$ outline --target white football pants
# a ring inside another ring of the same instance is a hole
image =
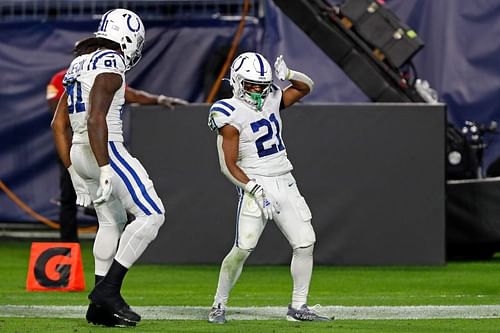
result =
[[[152,182],[147,173],[139,161],[130,155],[121,142],[109,142],[108,147],[110,164],[114,172],[112,180],[113,192],[108,201],[95,207],[98,218],[99,226],[94,243],[95,275],[105,276],[114,258],[124,266],[128,268],[135,262],[144,251],[149,243],[156,237],[158,231],[164,220],[164,208],[161,200],[156,193]],[[97,198],[100,171],[91,148],[89,144],[72,144],[70,157],[75,170],[86,182],[93,201]],[[127,211],[136,217],[124,230],[127,219]]]
[[[300,193],[295,180],[290,172],[284,175],[275,177],[250,176],[259,184],[263,187],[270,199],[278,203],[280,212],[274,216],[274,221],[279,229],[287,239],[292,249],[308,247],[315,243],[315,234],[311,222],[312,216],[309,208],[305,200]],[[239,189],[239,199],[237,223],[237,229],[235,241],[235,245],[241,249],[250,250],[254,249],[267,223],[259,207],[251,195]]]
[[[257,176],[253,177],[257,183],[261,185],[269,196],[279,204],[280,214],[274,216],[274,220],[277,226],[287,239],[293,250],[291,265],[291,273],[293,281],[292,306],[297,308],[306,303],[308,294],[313,265],[313,251],[315,240],[315,234],[311,222],[312,216],[305,200],[300,194],[294,177],[290,173],[277,177],[267,177]],[[221,266],[216,294],[215,293],[213,306],[225,308],[231,290],[240,276],[244,263],[257,244],[267,223],[259,207],[252,196],[238,188],[240,194],[239,201],[235,245],[224,259]]]

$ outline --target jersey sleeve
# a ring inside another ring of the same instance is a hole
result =
[[[272,84],[271,88],[270,97],[276,100],[279,100],[279,109],[280,111],[284,109],[285,108],[283,98],[283,90],[278,86],[274,84]]]
[[[237,120],[234,114],[236,109],[229,101],[221,100],[214,103],[211,107],[209,111],[209,117],[208,124],[211,130],[216,130],[221,128],[226,125],[230,125],[236,128],[240,133],[242,129],[241,124]]]
[[[93,71],[97,71],[100,73],[114,73],[122,75],[125,73],[126,67],[125,61],[122,55],[115,51],[109,50],[102,50],[102,51],[94,53],[88,64],[87,70]]]

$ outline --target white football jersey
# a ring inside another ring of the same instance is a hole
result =
[[[68,97],[68,109],[71,126],[73,130],[73,143],[89,143],[87,127],[87,123],[89,107],[89,95],[95,79],[98,74],[105,73],[114,73],[119,74],[122,78],[122,85],[115,94],[107,115],[108,139],[110,141],[123,142],[121,114],[123,106],[125,102],[125,78],[124,74],[126,69],[125,60],[121,54],[112,50],[98,50],[93,53],[82,55],[74,59],[68,69],[63,81]]]
[[[282,95],[282,91],[277,86],[273,86],[270,93],[266,98],[261,111],[257,111],[241,100],[234,97],[217,101],[211,107],[209,113],[209,125],[212,130],[219,129],[226,125],[230,125],[236,128],[239,132],[239,154],[237,164],[248,176],[256,175],[265,176],[275,176],[282,175],[289,172],[293,169],[292,165],[288,159],[284,143],[282,137],[282,121],[280,115],[280,106]]]

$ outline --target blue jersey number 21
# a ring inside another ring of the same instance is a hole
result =
[[[285,149],[282,141],[279,123],[274,113],[270,115],[269,120],[264,118],[250,124],[253,132],[255,133],[259,131],[263,127],[267,127],[267,133],[258,138],[255,143],[257,148],[258,156],[261,157],[267,156],[276,153]],[[264,148],[264,143],[272,139],[275,133],[279,145],[273,144],[268,148]]]

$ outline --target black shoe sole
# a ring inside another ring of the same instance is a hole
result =
[[[129,326],[135,326],[141,319],[140,315],[131,310],[129,306],[123,299],[119,294],[115,296],[110,296],[106,297],[100,293],[96,286],[88,297],[91,302],[107,311],[121,324]]]
[[[108,327],[130,327],[137,326],[135,322],[126,321],[114,316],[114,315],[105,309],[93,303],[91,303],[88,308],[86,315],[87,321],[92,324],[97,325]]]

